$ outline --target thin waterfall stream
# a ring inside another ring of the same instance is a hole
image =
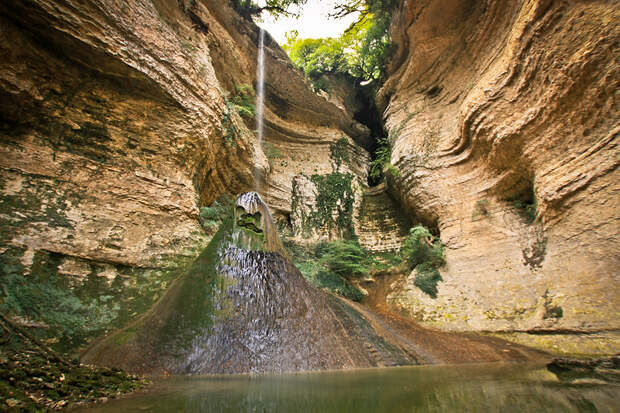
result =
[[[260,28],[257,65],[257,82],[256,105],[256,130],[259,148],[262,148],[263,135],[264,131],[264,89],[265,79],[264,46],[264,39],[265,33],[264,29]],[[255,189],[258,193],[261,185],[259,173],[255,172]]]

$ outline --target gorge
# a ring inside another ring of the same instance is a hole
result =
[[[392,8],[385,78],[364,87],[342,76],[326,76],[323,91],[314,88],[271,36],[233,7],[233,2],[214,0],[25,0],[0,3],[0,189],[1,312],[62,354],[83,354],[83,361],[140,373],[256,373],[417,364],[549,359],[554,356],[604,357],[620,353],[618,271],[620,267],[618,149],[618,52],[620,9],[616,1],[492,0],[400,0]],[[218,240],[234,238],[231,255],[248,255],[249,269],[231,270],[259,276],[231,287],[225,282],[208,292],[243,307],[247,297],[264,292],[258,307],[249,307],[229,324],[222,323],[200,357],[183,353],[184,365],[149,340],[135,339],[171,314],[173,334],[161,333],[161,346],[184,335],[182,304],[213,305],[194,284],[201,276],[223,272]],[[351,239],[374,261],[356,275],[341,275],[326,258]],[[246,234],[248,222],[263,236],[273,237],[262,259],[256,259],[256,243],[236,245],[234,233]],[[424,273],[420,262],[397,259],[416,244],[435,254],[436,265]],[[249,214],[248,221],[211,222],[209,213],[218,206],[225,214]],[[381,182],[368,176],[382,147]],[[260,193],[247,204],[248,190]]]

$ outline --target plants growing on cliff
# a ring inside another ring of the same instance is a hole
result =
[[[241,85],[236,85],[232,94],[226,91],[220,91],[225,101],[226,109],[222,117],[221,124],[224,134],[224,140],[227,145],[235,145],[238,138],[240,138],[243,132],[234,119],[239,116],[248,119],[253,119],[256,114],[256,109],[254,103],[254,91],[251,85],[243,84]]]
[[[314,228],[322,228],[326,227],[329,232],[337,229],[345,232],[345,235],[352,235],[354,232],[352,216],[353,218],[354,193],[352,185],[353,179],[353,175],[349,173],[332,172],[326,175],[312,175],[311,180],[316,186],[316,209],[310,214],[309,218],[310,222]]]
[[[0,298],[0,312],[19,318],[25,323],[36,327],[34,334],[61,350],[73,349],[85,343],[87,338],[101,333],[118,315],[119,305],[113,302],[112,297],[103,295],[92,299],[80,298],[76,292],[67,285],[66,277],[62,277],[57,274],[57,263],[53,254],[36,254],[29,276],[24,275],[25,269],[19,260],[19,253],[14,249],[9,249],[0,256],[1,265],[3,273]]]
[[[254,16],[260,15],[264,10],[275,16],[286,15],[295,15],[295,13],[290,12],[289,9],[292,5],[304,5],[308,0],[266,0],[265,6],[259,6],[254,0],[230,0],[233,9],[243,17],[247,19],[251,19]]]
[[[234,202],[228,195],[222,195],[216,199],[211,206],[200,207],[199,221],[206,233],[213,233],[226,217],[230,216],[233,208]]]
[[[442,278],[439,272],[439,268],[445,264],[444,253],[444,248],[439,239],[433,236],[428,229],[419,225],[410,230],[409,236],[405,240],[402,247],[401,252],[403,258],[411,270],[415,269],[417,273],[414,285],[433,298],[436,298],[438,293],[437,284]]]
[[[316,287],[325,289],[354,301],[361,301],[363,294],[351,283],[351,279],[363,276],[368,273],[368,269],[374,261],[366,251],[355,241],[340,241],[320,243],[314,246],[301,246],[285,241],[285,246],[293,258],[295,265],[308,281]]]
[[[482,216],[484,217],[489,216],[490,213],[489,208],[490,203],[488,199],[484,198],[477,201],[476,202],[473,213],[472,214],[472,219]]]
[[[268,159],[270,161],[277,159],[282,158],[283,155],[281,151],[276,147],[272,143],[264,141],[262,144],[262,148],[265,155]]]
[[[343,136],[334,143],[330,144],[330,157],[334,164],[334,170],[338,171],[340,167],[343,163],[349,163],[350,161],[348,149],[348,143],[347,138]]]
[[[368,269],[372,262],[368,252],[363,249],[356,240],[339,240],[334,242],[319,244],[316,248],[316,254],[320,256],[320,263],[324,265],[328,270],[346,278],[363,276],[368,274]]]
[[[386,137],[378,138],[377,143],[378,143],[378,147],[374,154],[375,156],[370,163],[370,178],[374,181],[379,182],[385,174],[390,174],[394,176],[398,176],[398,170],[391,164],[392,142],[389,136]]]

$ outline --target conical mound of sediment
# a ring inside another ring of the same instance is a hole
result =
[[[233,214],[222,225],[208,246],[195,261],[188,272],[179,277],[151,310],[131,325],[94,343],[83,355],[82,360],[88,363],[120,368],[135,373],[155,375],[165,374],[266,373],[451,362],[526,360],[541,358],[540,354],[526,348],[491,338],[427,330],[410,321],[389,314],[379,315],[362,306],[311,287],[295,267],[283,248],[267,207],[255,192],[239,195]]]
[[[362,321],[353,309],[337,298],[317,290],[308,284],[286,256],[267,208],[255,192],[238,196],[235,213],[221,227],[208,246],[195,261],[190,270],[179,278],[149,312],[132,325],[92,345],[82,357],[85,362],[122,368],[136,373],[157,374],[258,373],[376,366],[381,363],[376,354],[387,352],[399,364],[415,364],[414,358],[373,334],[370,325]]]

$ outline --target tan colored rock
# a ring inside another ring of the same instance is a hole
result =
[[[392,36],[396,47],[388,80],[379,95],[388,129],[397,131],[392,160],[401,174],[391,181],[392,192],[427,225],[438,229],[447,248],[447,264],[442,270],[438,299],[431,299],[413,286],[411,276],[395,284],[387,300],[427,324],[449,330],[525,331],[536,330],[589,332],[620,328],[620,292],[618,288],[620,187],[617,167],[620,162],[617,140],[620,129],[618,94],[620,80],[617,46],[620,35],[618,2],[497,1],[406,1],[396,14]],[[535,201],[538,221],[529,225],[512,205],[510,200]],[[620,349],[612,344],[606,350],[617,353]],[[561,308],[554,315],[549,316],[549,308]]]
[[[259,177],[262,195],[282,220],[290,213],[292,181],[297,174],[330,173],[330,145],[344,136],[356,156],[350,168],[360,181],[365,181],[367,155],[352,140],[364,138],[369,132],[341,108],[312,92],[278,45],[267,37],[267,99],[265,145],[271,144],[282,156],[269,160],[252,132],[254,120],[241,118],[228,104],[229,95],[238,85],[255,84],[258,27],[241,19],[224,1],[181,2],[158,0],[146,2],[106,0],[89,2],[37,0],[28,3],[6,2],[0,5],[0,207],[0,262],[9,262],[15,255],[27,274],[32,266],[42,264],[52,272],[67,278],[69,286],[79,286],[90,278],[98,285],[118,285],[138,291],[149,290],[155,299],[157,288],[163,288],[175,274],[162,274],[160,267],[178,268],[207,241],[198,222],[199,206],[209,205],[220,193],[236,194],[254,188]],[[232,127],[240,131],[233,141],[227,138]]]

